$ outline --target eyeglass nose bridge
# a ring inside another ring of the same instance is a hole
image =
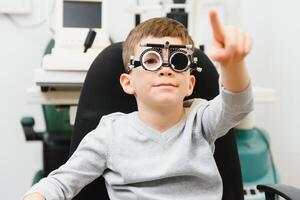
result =
[[[188,66],[183,70],[178,70],[174,67],[172,65],[170,62],[163,62],[159,68],[158,67],[157,71],[163,68],[164,67],[168,67],[173,71],[177,72],[181,72],[185,71],[190,67]]]
[[[171,64],[168,62],[163,62],[161,65],[161,67],[171,67]]]
[[[170,75],[174,73],[175,72],[177,71],[171,67],[173,66],[168,62],[163,62],[159,68],[156,70],[161,74],[165,74],[169,76]],[[169,69],[164,69],[167,68]]]

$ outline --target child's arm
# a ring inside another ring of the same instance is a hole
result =
[[[220,89],[220,95],[209,102],[199,110],[199,116],[201,116],[201,124],[203,132],[209,142],[213,143],[217,138],[222,136],[227,133],[229,129],[235,126],[249,113],[253,110],[253,96],[250,82],[250,78],[247,71],[244,59],[251,50],[252,40],[248,34],[243,33],[235,27],[223,27],[219,21],[215,11],[211,11],[209,14],[213,32],[214,44],[214,48],[211,57],[213,60],[219,62],[221,66],[221,80],[222,86]]]
[[[68,161],[57,169],[50,173],[48,177],[42,179],[29,190],[24,196],[24,200],[35,200],[56,199],[54,200],[70,199],[74,197],[83,187],[101,175],[106,168],[107,154],[107,138],[110,134],[106,134],[107,130],[104,125],[100,122],[100,125],[93,131],[85,136],[79,145],[77,149]]]
[[[218,18],[216,11],[212,10],[209,14],[214,38],[213,50],[211,56],[212,60],[219,62],[221,66],[221,81],[225,89],[226,89],[232,92],[240,92],[246,89],[249,84],[250,80],[246,67],[245,62],[245,58],[250,51],[252,46],[252,41],[251,37],[247,34],[242,32],[238,29],[234,27],[229,26],[223,27]]]

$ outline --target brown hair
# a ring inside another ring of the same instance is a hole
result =
[[[194,43],[187,30],[184,25],[177,21],[169,18],[164,17],[162,18],[153,18],[143,22],[130,31],[124,43],[123,44],[123,51],[122,55],[123,61],[125,67],[125,71],[127,71],[129,62],[130,56],[134,55],[135,49],[139,42],[144,38],[149,36],[161,38],[162,37],[176,37],[181,39],[183,43],[192,44],[194,47]]]

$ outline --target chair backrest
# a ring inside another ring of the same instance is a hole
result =
[[[120,74],[124,72],[122,57],[122,43],[115,43],[103,50],[97,57],[91,66],[87,74],[81,93],[79,101],[70,150],[70,155],[74,152],[82,139],[87,133],[96,128],[102,116],[114,112],[121,112],[128,113],[137,110],[136,102],[133,96],[128,95],[124,93],[119,83]],[[223,200],[239,200],[243,199],[243,191],[240,167],[234,133],[231,130],[227,135],[221,138],[216,141],[215,157],[223,182]],[[203,69],[201,73],[195,72],[196,80],[196,85],[193,94],[188,98],[202,98],[210,100],[219,94],[218,74],[213,64],[202,51],[196,49],[195,54],[198,58]],[[103,177],[100,177],[86,187],[73,199],[77,200],[98,199],[109,199],[107,194]]]

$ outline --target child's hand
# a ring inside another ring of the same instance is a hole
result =
[[[245,56],[250,52],[252,45],[252,38],[247,34],[242,32],[238,29],[234,27],[230,26],[224,27],[220,22],[217,15],[216,11],[212,10],[209,14],[213,35],[213,44],[212,51],[210,56],[212,60],[219,62],[223,68],[238,66],[243,63]]]
[[[41,194],[37,193],[32,193],[27,195],[26,195],[24,199],[22,200],[46,200]]]

